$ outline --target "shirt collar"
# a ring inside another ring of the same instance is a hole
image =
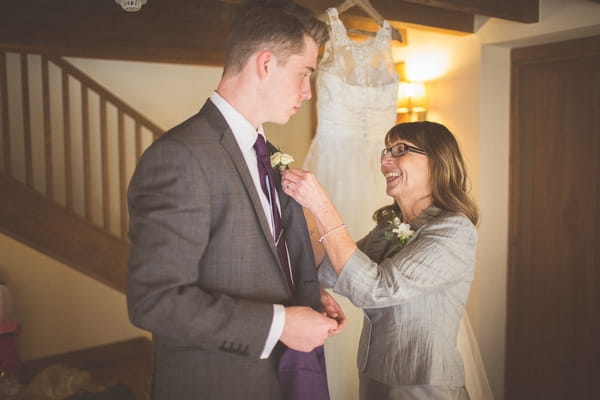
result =
[[[222,114],[231,129],[238,144],[243,151],[253,148],[255,142],[258,134],[262,134],[266,142],[266,138],[262,125],[256,130],[249,121],[246,120],[239,111],[238,111],[218,93],[215,91],[210,95],[210,99]]]

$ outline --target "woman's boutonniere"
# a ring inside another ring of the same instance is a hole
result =
[[[278,167],[280,171],[290,168],[287,166],[295,160],[291,155],[283,152],[280,148],[280,150],[271,154],[270,159],[271,165],[273,168]]]
[[[411,228],[411,227],[408,223],[402,222],[398,216],[394,215],[392,219],[388,221],[389,226],[387,228],[385,232],[385,238],[391,241],[401,247],[403,247],[414,234],[415,233]]]

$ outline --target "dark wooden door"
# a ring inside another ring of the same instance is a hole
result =
[[[505,398],[509,400],[554,399],[600,399],[600,36],[512,50],[509,251]]]

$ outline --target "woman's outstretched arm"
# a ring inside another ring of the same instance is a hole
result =
[[[344,222],[324,189],[313,174],[307,171],[299,169],[291,169],[283,172],[281,184],[285,193],[293,198],[313,215],[319,235],[318,243],[322,244],[335,271],[339,275],[346,262],[357,249],[356,245],[345,228]]]

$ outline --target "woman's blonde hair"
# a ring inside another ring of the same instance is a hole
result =
[[[469,182],[465,166],[457,141],[451,132],[442,124],[426,121],[415,122],[400,123],[389,130],[385,137],[385,145],[388,146],[402,140],[408,141],[426,152],[429,161],[430,175],[432,191],[433,205],[443,210],[460,213],[468,217],[475,226],[479,221],[479,211],[470,194]],[[374,214],[374,219],[379,223],[389,219],[392,211],[399,214],[398,206],[394,204],[380,208]]]

